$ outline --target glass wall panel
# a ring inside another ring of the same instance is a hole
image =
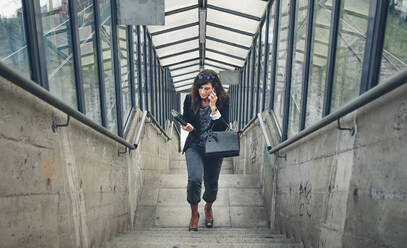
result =
[[[250,119],[252,119],[256,114],[257,108],[258,94],[257,96],[258,78],[258,65],[259,67],[258,60],[258,55],[259,55],[258,51],[258,47],[259,35],[255,41],[254,40],[255,43],[253,51],[254,52],[253,54],[254,72],[252,82],[252,91],[253,98],[251,101],[252,106],[252,110]]]
[[[265,22],[261,30],[261,37],[260,41],[259,46],[261,50],[261,54],[260,67],[260,75],[259,73],[260,81],[260,88],[259,107],[259,112],[263,112],[264,111],[263,106],[264,97],[263,93],[264,83],[264,73],[265,57],[266,59],[265,53],[265,49],[267,44],[265,44],[266,36],[266,22]]]
[[[131,109],[131,99],[130,80],[129,82],[130,77],[130,73],[128,67],[129,67],[128,52],[128,47],[127,26],[123,25],[118,26],[119,46],[120,51],[119,52],[121,79],[120,83],[121,87],[122,103],[122,108],[123,120],[126,121]]]
[[[100,99],[98,79],[98,69],[96,53],[95,27],[94,20],[94,15],[93,0],[76,0],[76,4],[78,8],[78,15],[79,37],[81,43],[80,47],[83,85],[85,104],[85,110],[86,116],[100,124],[101,124]]]
[[[294,49],[293,53],[291,86],[290,99],[289,117],[288,130],[288,137],[298,133],[299,127],[299,123],[301,108],[301,100],[303,77],[304,67],[305,41],[307,36],[308,20],[308,7],[308,0],[296,0],[296,14],[294,32]]]
[[[310,61],[309,86],[307,96],[306,119],[306,127],[311,125],[321,118],[322,115],[326,73],[328,50],[329,36],[332,4],[332,0],[315,0],[313,23],[311,56]]]
[[[139,43],[140,47],[140,59],[141,69],[140,74],[141,72],[142,86],[142,94],[140,97],[142,98],[143,106],[143,110],[146,110],[146,106],[145,89],[146,76],[145,73],[145,57],[144,52],[145,54],[144,43],[144,30],[143,26],[139,26],[140,28],[140,39]]]
[[[286,74],[286,64],[287,54],[288,36],[289,14],[289,0],[281,0],[280,3],[279,20],[279,24],[278,33],[279,37],[277,45],[277,58],[276,71],[275,86],[274,107],[274,111],[277,118],[278,123],[282,128],[282,123],[284,112],[284,97]]]
[[[146,68],[147,75],[145,84],[145,88],[147,92],[147,99],[146,99],[148,107],[148,110],[151,112],[152,107],[151,102],[151,95],[150,91],[151,83],[152,81],[150,72],[151,68],[150,61],[150,40],[148,37],[147,29],[146,31],[145,29],[146,35],[145,43],[146,45],[146,51],[145,55],[146,63]]]
[[[111,6],[111,0],[101,0],[99,4],[101,19],[101,30],[100,35],[101,39],[101,43],[103,54],[103,67],[104,73],[105,95],[105,103],[106,113],[107,127],[111,132],[117,133],[117,114],[116,107],[115,86],[114,69],[113,58],[112,35],[112,29]]]
[[[134,53],[134,83],[135,95],[134,93],[135,101],[135,105],[138,106],[139,104],[139,76],[138,59],[139,61],[138,47],[139,43],[137,35],[137,30],[136,26],[133,26],[133,33],[134,49],[133,47]]]
[[[385,80],[398,72],[407,68],[407,0],[399,0],[397,1],[390,1],[391,3],[389,7],[386,24],[385,38],[384,43],[384,50],[382,56],[379,83],[383,83]]]
[[[268,109],[270,108],[271,92],[271,85],[272,81],[271,78],[273,67],[272,68],[273,50],[273,42],[274,32],[275,12],[275,7],[276,5],[274,0],[273,3],[269,16],[269,22],[268,43],[269,51],[267,61],[267,68],[266,87],[265,104],[265,108]]]
[[[0,61],[8,65],[19,72],[26,77],[30,79],[30,69],[25,34],[24,19],[23,15],[22,2],[17,0],[2,0],[0,3]]]
[[[373,2],[369,0],[361,0],[357,1],[351,0],[343,0],[341,8],[337,49],[336,53],[336,57],[334,82],[332,96],[331,112],[332,112],[359,95],[362,72],[364,54],[366,41],[369,10],[370,4]]]
[[[77,101],[75,79],[73,58],[72,49],[72,43],[70,27],[70,19],[67,1],[55,0],[40,0],[43,35],[43,44],[45,51],[47,67],[49,86],[50,92],[62,100],[76,109],[77,107]]]

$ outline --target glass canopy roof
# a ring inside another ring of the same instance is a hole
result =
[[[250,1],[244,0],[165,0],[165,26],[147,26],[149,33],[162,66],[168,67],[177,91],[184,91],[191,88],[194,76],[202,69],[212,69],[218,72],[225,70],[234,70],[243,66],[247,57],[255,35],[258,31],[260,23],[265,13],[268,1],[254,0]]]

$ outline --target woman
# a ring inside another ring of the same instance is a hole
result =
[[[216,199],[218,188],[218,181],[223,158],[207,158],[204,156],[202,136],[205,132],[212,128],[213,131],[223,131],[227,129],[228,118],[229,114],[229,98],[222,85],[216,73],[211,70],[204,70],[195,77],[191,93],[186,96],[184,103],[183,116],[188,123],[186,126],[182,126],[183,129],[189,132],[183,151],[186,155],[188,175],[187,196],[187,200],[191,207],[191,218],[189,226],[189,231],[198,231],[198,223],[199,219],[198,204],[200,202],[202,179],[203,174],[205,190],[202,198],[206,201],[205,210],[205,227],[213,227],[213,221],[212,204]]]

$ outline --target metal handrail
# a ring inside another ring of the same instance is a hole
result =
[[[169,140],[171,140],[171,139],[167,134],[166,132],[160,125],[153,115],[148,111],[147,112],[148,117],[149,117],[152,121],[155,125],[165,137]]]
[[[144,111],[142,117],[140,124],[140,126],[137,133],[134,143],[135,148],[137,148],[139,144],[142,132],[144,128],[145,122],[147,115],[148,112],[146,111]]]
[[[242,134],[250,127],[252,123],[254,123],[257,118],[257,116],[254,116],[244,127],[240,132]]]
[[[267,150],[271,150],[272,148],[271,143],[268,136],[264,123],[262,117],[261,113],[259,113],[258,112],[257,117],[259,120],[260,126],[262,130],[265,140],[267,146]]]
[[[373,88],[354,99],[336,111],[326,116],[319,121],[313,125],[303,130],[296,135],[279,144],[268,152],[271,154],[274,153],[284,148],[298,140],[329,124],[337,120],[341,117],[367,104],[381,96],[401,86],[407,82],[407,68],[399,73]]]
[[[113,133],[109,130],[93,121],[83,114],[73,108],[54,96],[49,92],[44,89],[31,80],[27,79],[11,68],[2,62],[0,62],[0,75],[8,80],[12,83],[18,86],[27,91],[68,115],[74,118],[80,122],[86,125],[121,144],[132,150],[137,149],[134,145],[129,143],[123,138]]]

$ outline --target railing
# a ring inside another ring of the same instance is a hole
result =
[[[2,62],[0,62],[0,75],[16,85],[20,87],[65,113],[70,117],[72,117],[84,124],[90,127],[121,144],[132,150],[137,148],[132,144],[131,144],[121,137],[113,133],[104,127],[98,124],[80,112],[74,109],[73,108],[54,96],[52,94],[41,87],[34,82],[22,76],[18,73],[6,65]]]
[[[90,127],[104,135],[110,138],[123,145],[131,150],[133,150],[138,147],[147,116],[152,122],[154,127],[155,127],[169,140],[171,139],[166,133],[165,131],[159,124],[152,114],[147,111],[144,111],[140,126],[135,139],[135,143],[131,144],[121,137],[113,133],[109,130],[90,119],[86,116],[60,100],[34,82],[22,76],[18,73],[2,62],[0,62],[0,75],[16,85],[27,91],[63,112],[67,114],[68,117],[72,117],[84,124]]]
[[[270,154],[277,152],[302,138],[327,125],[335,121],[339,121],[340,118],[361,107],[373,101],[379,97],[407,83],[407,69],[404,70],[368,91],[359,96],[340,108],[334,112],[326,116],[311,126],[301,131],[294,136],[280,143],[276,147],[272,148],[260,113],[256,116],[246,125],[242,131],[242,133],[247,130],[250,125],[257,119],[258,119],[263,132],[264,137],[266,141],[267,149]]]

